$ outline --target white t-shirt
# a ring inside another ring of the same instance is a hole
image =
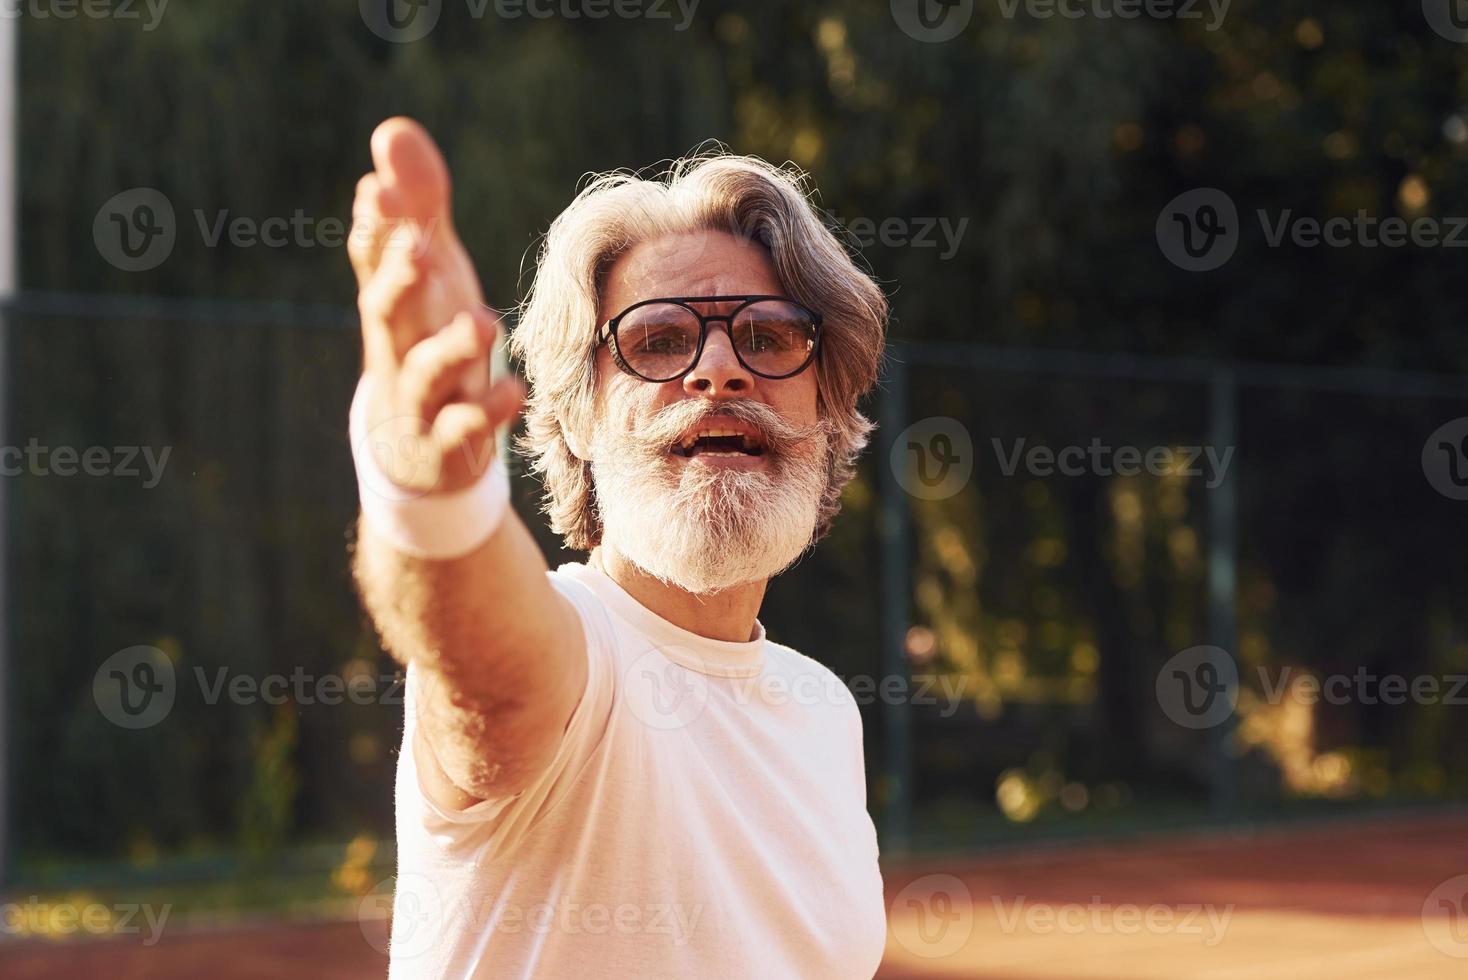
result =
[[[882,958],[886,928],[876,832],[867,812],[860,714],[851,693],[829,669],[759,634],[752,642],[720,642],[688,632],[643,607],[604,573],[585,564],[564,564],[548,577],[578,610],[587,635],[588,683],[552,764],[536,783],[512,797],[483,801],[461,812],[443,811],[424,795],[413,761],[414,671],[408,670],[405,727],[396,784],[398,867],[391,941],[391,980],[462,978],[561,980],[870,979]]]

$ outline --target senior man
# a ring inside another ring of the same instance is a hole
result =
[[[549,229],[510,347],[529,381],[490,380],[488,355],[499,327],[451,221],[448,166],[422,127],[401,117],[379,125],[371,141],[374,170],[357,185],[351,255],[358,281],[365,364],[350,418],[363,509],[353,569],[365,604],[391,653],[406,666],[405,724],[396,787],[398,866],[390,958],[393,978],[859,978],[874,974],[884,949],[885,913],[875,831],[867,812],[860,715],[851,695],[825,666],[769,639],[757,617],[768,583],[825,535],[872,427],[856,404],[877,378],[887,315],[886,298],[814,213],[800,176],[749,157],[713,153],[678,161],[653,180],[619,172],[592,179]],[[519,447],[543,482],[550,526],[589,560],[550,569],[526,527],[508,506],[508,484],[494,436],[525,409]]]

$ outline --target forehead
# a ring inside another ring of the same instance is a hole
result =
[[[671,234],[640,243],[621,255],[609,269],[603,291],[600,318],[605,321],[636,302],[655,297],[755,294],[778,294],[784,291],[768,252],[762,245],[742,239],[722,230]]]

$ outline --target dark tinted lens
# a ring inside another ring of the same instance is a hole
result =
[[[687,308],[668,303],[652,303],[635,309],[624,316],[617,327],[616,339],[620,355],[634,371],[648,379],[663,380],[673,378],[687,369],[695,358],[699,334],[699,321],[695,314]]]
[[[747,365],[760,373],[778,377],[796,372],[808,361],[815,344],[816,328],[811,314],[799,305],[783,301],[766,300],[754,303],[742,310],[735,318],[731,330],[737,350]]]

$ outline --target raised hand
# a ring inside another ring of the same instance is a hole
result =
[[[348,250],[358,281],[358,301],[364,344],[364,370],[370,385],[368,404],[369,437],[378,467],[396,486],[419,493],[452,492],[472,484],[491,462],[496,430],[514,419],[525,393],[518,379],[509,376],[491,384],[488,357],[501,322],[486,304],[473,265],[452,225],[450,179],[447,164],[426,130],[408,118],[396,117],[379,124],[370,141],[374,170],[358,181]]]

